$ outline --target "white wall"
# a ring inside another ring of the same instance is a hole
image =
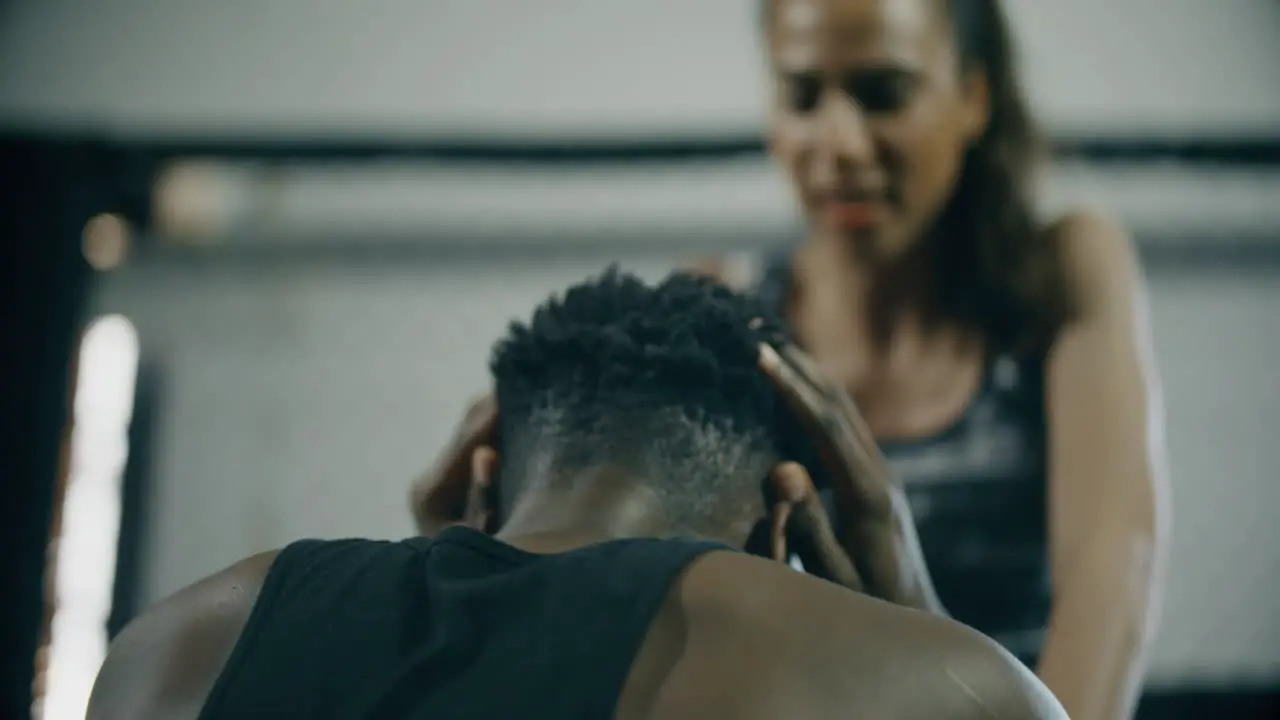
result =
[[[284,131],[425,134],[448,132],[585,135],[722,132],[758,128],[764,99],[754,0],[220,0],[8,0],[0,18],[0,118],[15,121],[104,125],[126,132],[251,132]],[[1006,0],[1028,60],[1027,85],[1049,124],[1059,130],[1189,132],[1236,128],[1272,132],[1280,125],[1280,98],[1273,72],[1280,64],[1280,4],[1266,0]]]
[[[143,596],[152,600],[244,555],[304,536],[399,536],[411,530],[404,499],[408,480],[426,467],[454,426],[467,399],[485,385],[487,348],[510,319],[524,315],[548,292],[599,270],[601,259],[543,263],[430,265],[251,269],[239,263],[144,264],[107,278],[97,299],[100,310],[126,312],[139,326],[144,347],[159,353],[165,375]],[[1155,275],[1152,280],[1155,332],[1166,387],[1177,520],[1167,620],[1154,657],[1156,681],[1280,676],[1280,620],[1274,610],[1280,587],[1274,508],[1280,507],[1280,451],[1274,432],[1280,425],[1280,387],[1273,371],[1280,366],[1280,271],[1248,274]],[[634,259],[623,264],[652,278],[662,273],[676,258]]]

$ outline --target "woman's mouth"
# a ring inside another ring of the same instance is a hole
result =
[[[864,197],[862,198],[841,198],[828,201],[825,208],[827,219],[833,226],[846,230],[864,230],[876,227],[884,222],[887,208],[884,202],[880,198]]]

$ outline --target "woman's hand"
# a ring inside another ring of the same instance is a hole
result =
[[[467,523],[485,529],[489,518],[467,517],[468,513],[488,505],[471,496],[485,491],[484,487],[473,481],[472,465],[476,460],[476,450],[484,447],[493,448],[496,442],[498,411],[493,395],[486,395],[472,403],[452,439],[438,457],[432,469],[414,481],[410,494],[411,508],[419,534],[431,537],[450,524]]]
[[[774,556],[785,560],[789,551],[778,546],[777,538],[789,538],[805,546],[820,567],[806,569],[850,587],[895,603],[945,615],[935,593],[919,545],[910,511],[901,488],[897,486],[871,434],[847,393],[825,380],[812,361],[796,347],[787,345],[778,350],[767,344],[761,344],[760,366],[787,398],[799,421],[813,438],[833,491],[836,513],[834,528],[818,498],[818,492],[805,472],[792,472],[786,463],[778,467],[775,485],[781,489],[781,499],[774,511]],[[785,534],[778,530],[789,523]]]

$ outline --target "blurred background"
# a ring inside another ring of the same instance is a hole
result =
[[[786,187],[762,149],[766,86],[755,4],[746,0],[252,0],[10,0],[0,4],[0,123],[6,181],[8,306],[16,309],[14,355],[25,369],[4,431],[14,560],[6,637],[20,653],[31,623],[45,617],[40,665],[49,718],[80,713],[107,637],[141,607],[246,555],[302,537],[399,537],[412,532],[406,490],[447,439],[468,400],[486,388],[488,346],[510,321],[556,290],[616,262],[653,279],[693,257],[782,246],[804,232]],[[1243,717],[1272,698],[1280,681],[1280,530],[1272,523],[1280,494],[1280,85],[1280,3],[1268,0],[1008,0],[1031,96],[1059,156],[1046,181],[1046,210],[1084,201],[1112,210],[1136,233],[1142,249],[1164,386],[1176,522],[1163,629],[1153,655],[1145,717]],[[32,677],[18,673],[5,689],[17,708]],[[46,598],[18,582],[45,577]],[[59,541],[43,550],[50,523]]]

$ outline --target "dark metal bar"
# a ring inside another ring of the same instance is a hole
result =
[[[0,139],[19,141],[55,139],[62,143],[98,147],[119,153],[123,163],[146,164],[178,158],[208,158],[281,162],[360,161],[383,159],[415,159],[464,164],[569,164],[578,165],[721,160],[735,157],[763,155],[766,150],[763,138],[753,134],[701,137],[566,141],[503,137],[444,137],[400,140],[366,137],[274,137],[133,139],[107,135],[70,135],[53,138],[30,132],[0,132]],[[1052,139],[1051,146],[1055,156],[1102,162],[1144,162],[1164,160],[1244,166],[1272,166],[1280,164],[1280,135],[1260,136],[1209,135],[1174,137],[1064,136]]]
[[[305,266],[380,266],[487,265],[493,263],[543,264],[569,260],[592,260],[604,265],[617,259],[674,261],[682,258],[697,259],[732,251],[771,252],[787,246],[789,235],[773,230],[745,231],[735,234],[659,232],[640,234],[621,233],[602,243],[569,235],[443,236],[432,234],[370,239],[316,238],[306,242],[262,242],[234,241],[190,247],[167,245],[162,238],[149,238],[140,243],[141,253],[133,264],[192,266],[237,266],[264,271]],[[1205,272],[1215,270],[1274,273],[1280,270],[1280,227],[1273,234],[1228,238],[1149,238],[1139,235],[1137,241],[1144,266],[1151,272]]]

